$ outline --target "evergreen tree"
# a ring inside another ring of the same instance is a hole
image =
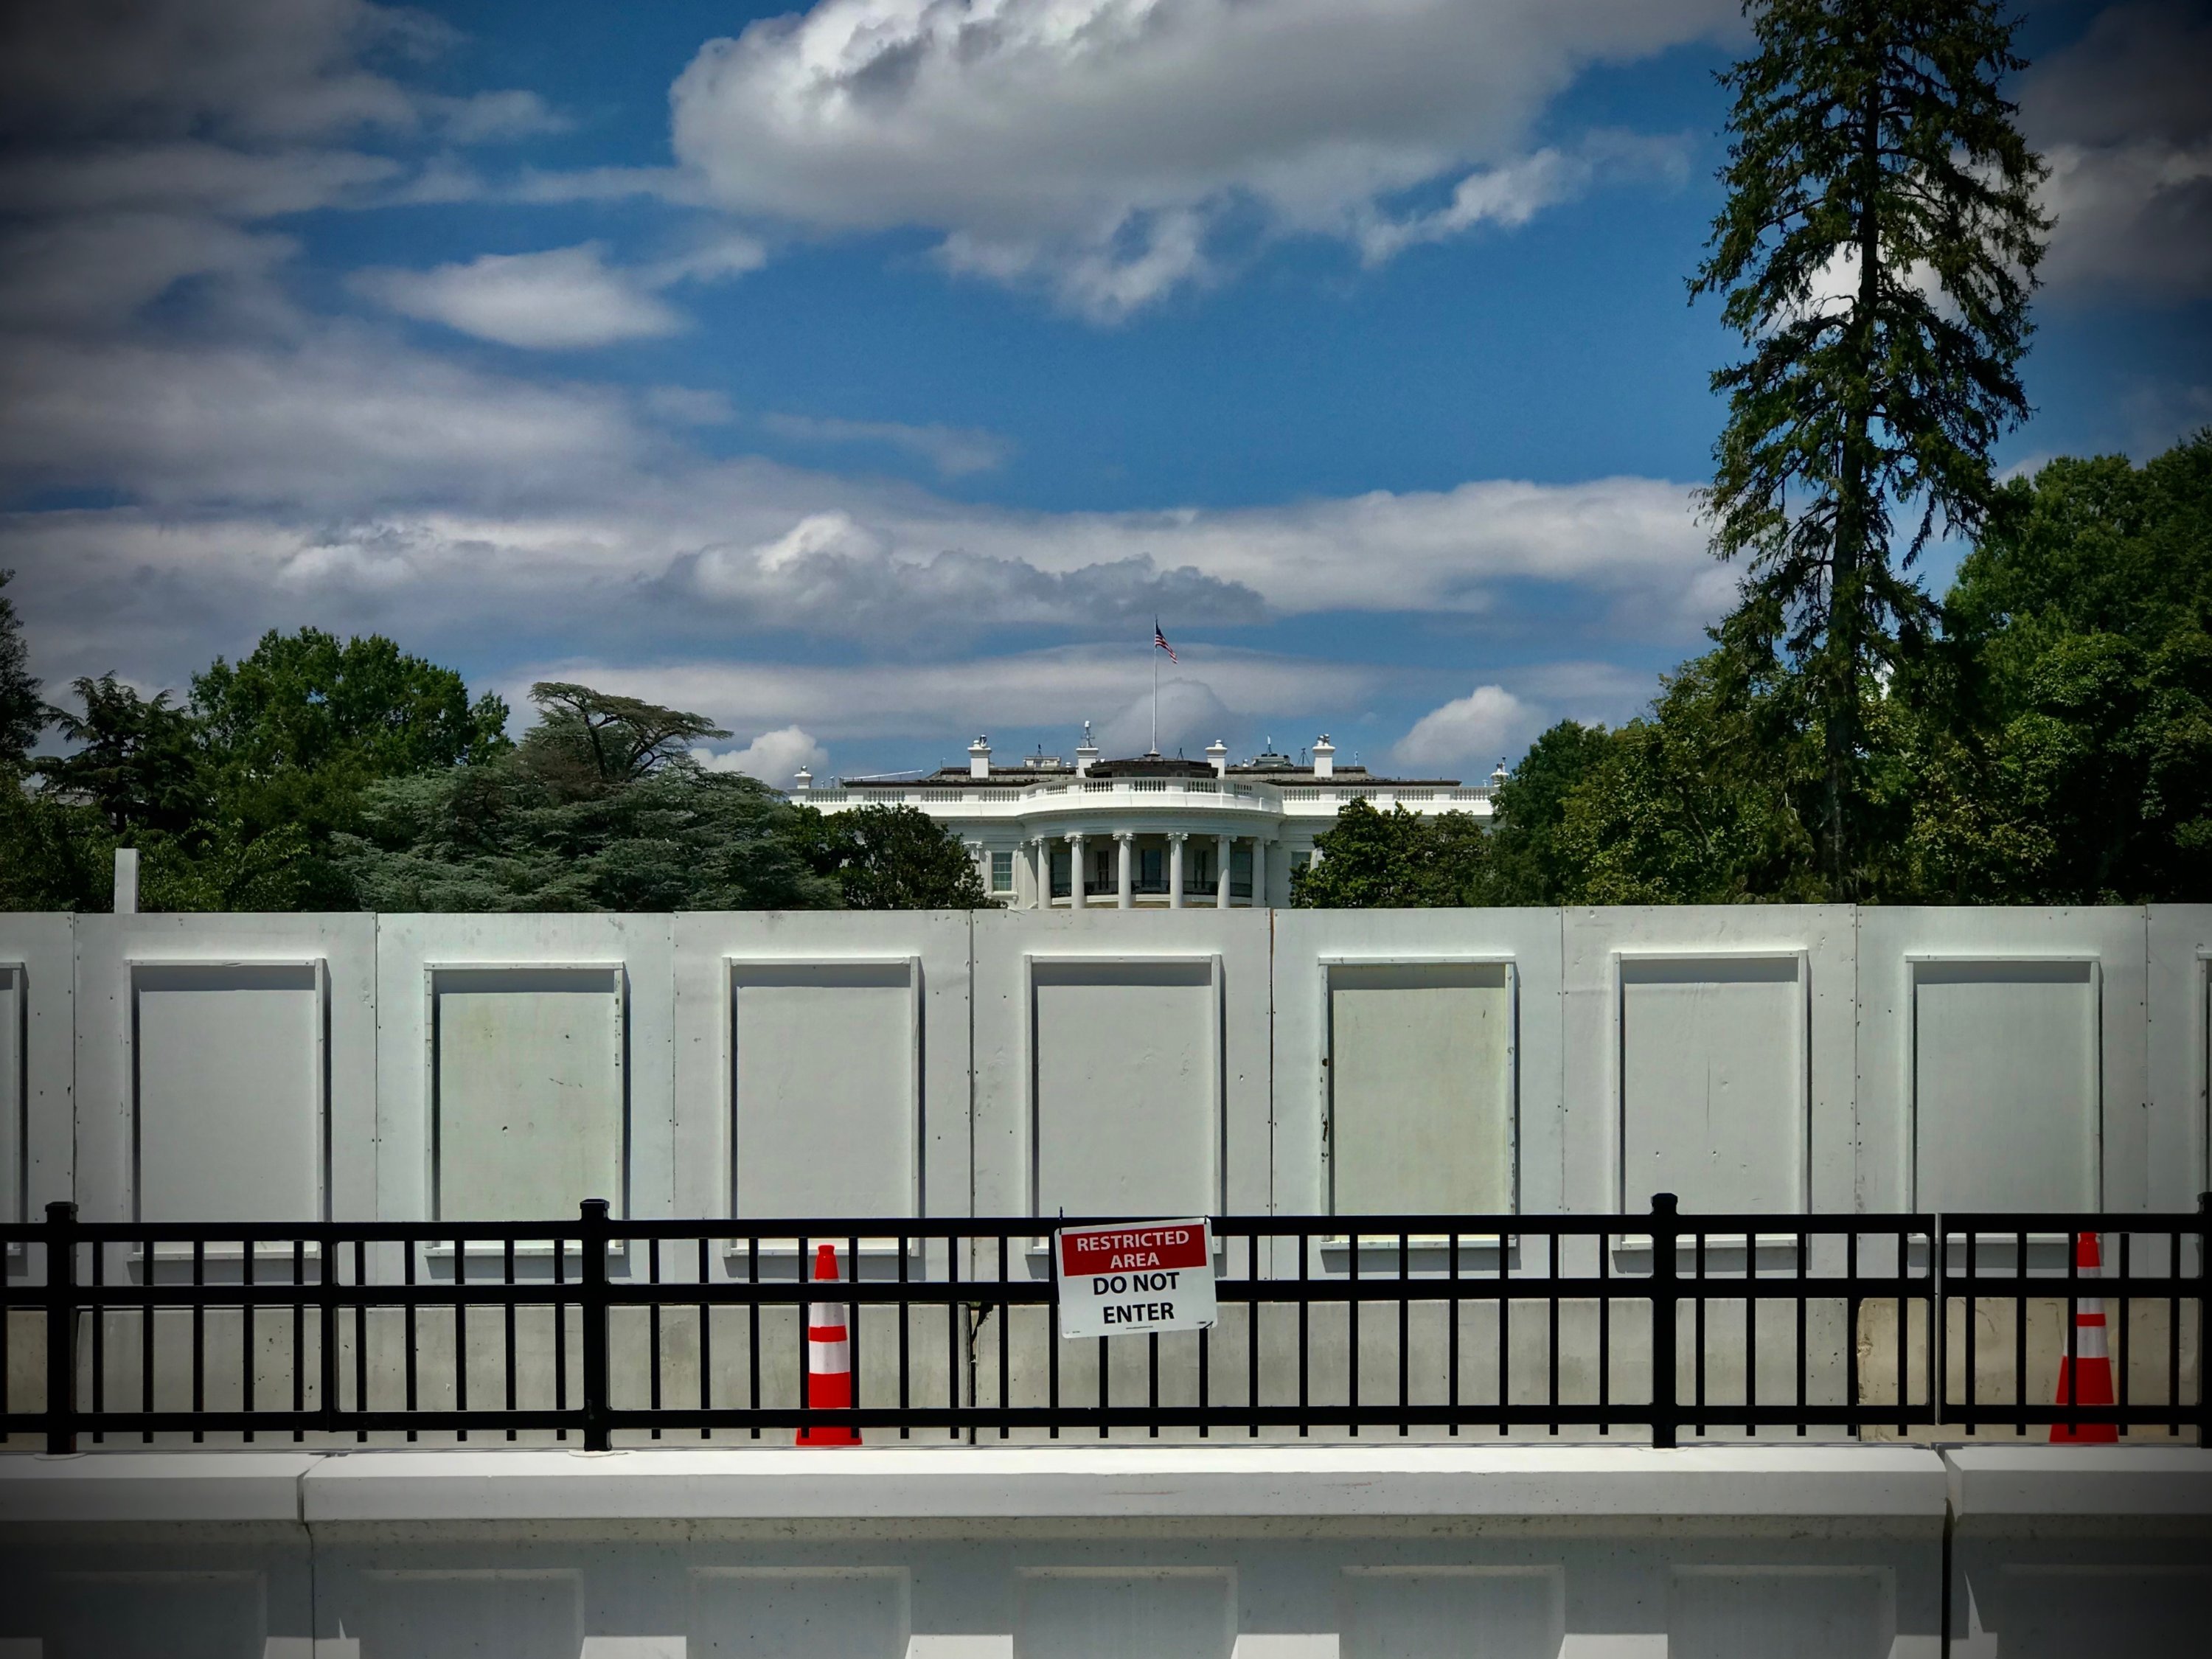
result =
[[[15,605],[3,592],[15,573],[0,568],[0,787],[15,787],[9,773],[25,764],[31,747],[47,722],[47,710],[40,697],[40,683],[27,672],[27,652]]]
[[[832,816],[799,807],[799,834],[816,869],[836,880],[844,907],[855,909],[971,909],[997,908],[983,885],[980,872],[964,848],[945,826],[915,807],[868,805]]]
[[[1978,531],[1998,495],[1989,455],[1994,440],[2027,413],[2016,368],[2030,331],[2026,307],[2047,227],[2033,198],[2045,170],[2019,135],[1999,83],[2024,65],[2011,48],[2014,26],[1991,0],[1747,0],[1759,52],[1722,77],[1734,94],[1725,203],[1691,291],[1724,294],[1723,317],[1750,352],[1712,377],[1729,403],[1706,501],[1717,555],[1747,559],[1747,608],[1809,679],[1822,751],[1821,860],[1833,897],[1859,891],[1864,849],[1866,703],[1881,677],[1926,635],[1933,607],[1910,568],[1931,533]],[[1902,553],[1893,545],[1893,512],[1918,510]]]

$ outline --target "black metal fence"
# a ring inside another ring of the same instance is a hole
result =
[[[1770,1431],[1944,1437],[2098,1426],[2212,1443],[2203,1374],[2212,1213],[2076,1214],[1683,1215],[1661,1194],[1648,1215],[1232,1217],[1213,1222],[1220,1319],[1208,1331],[1062,1342],[1046,1237],[1039,1219],[617,1221],[595,1200],[574,1222],[154,1224],[80,1222],[72,1205],[50,1205],[45,1224],[0,1227],[7,1272],[0,1334],[0,1434],[43,1448],[264,1437],[349,1443],[443,1437],[617,1443],[854,1428],[872,1440],[1147,1437],[1647,1433],[1652,1443]],[[806,1304],[828,1301],[849,1309],[854,1405],[841,1410],[808,1405]],[[2102,1304],[2111,1348],[2109,1403],[2082,1365],[2081,1314]],[[818,1244],[833,1245],[845,1278],[832,1289],[805,1276]],[[2084,1273],[2073,1246],[2083,1231],[2104,1241],[2102,1273]]]

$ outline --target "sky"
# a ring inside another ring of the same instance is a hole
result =
[[[1481,777],[1557,719],[1628,719],[1729,605],[1738,573],[1711,557],[1693,506],[1724,413],[1707,380],[1733,353],[1713,304],[1686,291],[1720,198],[1727,97],[1714,78],[1749,40],[1726,0],[821,0],[809,9],[691,0],[462,0],[403,9],[359,0],[0,0],[0,556],[49,694],[107,670],[150,693],[278,629],[383,633],[514,702],[520,731],[533,680],[572,679],[703,713],[730,731],[700,757],[763,777],[878,775],[958,762],[980,732],[1000,755],[1069,752],[1088,720],[1110,753],[1146,747],[1156,666],[1163,750],[1301,749],[1327,732],[1345,761],[1403,775]],[[2036,413],[2000,446],[2008,471],[2068,453],[2154,454],[2212,419],[2212,4],[2027,4],[2014,94],[2056,219],[2024,380]],[[1940,592],[1957,553],[1936,548],[1923,574]]]

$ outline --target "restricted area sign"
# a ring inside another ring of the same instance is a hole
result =
[[[1054,1234],[1054,1261],[1060,1298],[1060,1334],[1065,1340],[1211,1328],[1217,1320],[1216,1287],[1208,1222],[1202,1218],[1064,1229]]]

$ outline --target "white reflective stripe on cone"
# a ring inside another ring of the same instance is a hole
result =
[[[809,1338],[809,1371],[812,1374],[843,1374],[850,1371],[850,1349],[848,1340],[842,1337],[836,1339]]]

